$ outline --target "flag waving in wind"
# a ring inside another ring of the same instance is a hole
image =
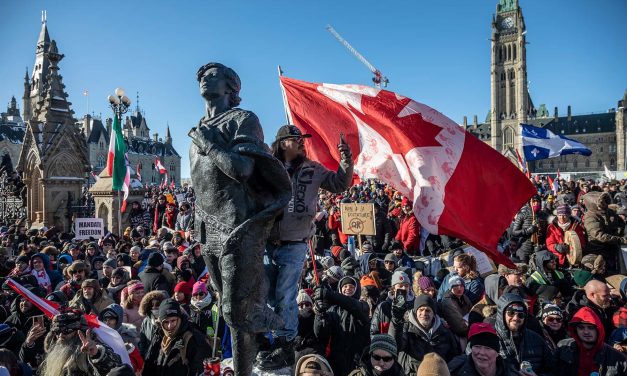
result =
[[[118,116],[114,116],[114,118],[110,140],[107,162],[106,168],[108,173],[112,178],[112,190],[122,190],[127,172],[127,165],[125,157],[126,149]]]
[[[548,129],[525,124],[521,124],[522,130],[522,138],[523,150],[526,160],[530,161],[551,158],[571,154],[580,154],[588,157],[592,154],[591,150],[581,143],[577,141],[560,135],[556,135]]]
[[[166,169],[160,161],[158,157],[157,156],[155,163],[155,168],[160,174],[164,174],[168,171]]]
[[[356,173],[363,179],[376,178],[391,185],[413,201],[414,213],[423,227],[433,234],[446,234],[458,237],[481,250],[498,263],[514,265],[509,259],[497,251],[498,241],[516,213],[536,192],[530,181],[507,159],[448,118],[432,108],[392,92],[371,87],[351,85],[316,84],[280,77],[291,121],[304,132],[314,135],[306,141],[309,156],[331,170],[336,170],[339,164],[336,146],[342,132],[352,150]]]

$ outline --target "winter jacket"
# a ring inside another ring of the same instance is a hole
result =
[[[173,291],[173,286],[168,280],[165,274],[169,272],[163,270],[159,271],[158,269],[148,266],[139,275],[140,280],[144,286],[145,293],[156,290],[161,290],[166,291],[169,293]]]
[[[605,331],[599,318],[590,308],[586,307],[578,311],[570,322],[571,324],[579,322],[594,323],[598,331],[597,342],[594,348],[588,351],[584,349],[577,334],[575,325],[569,325],[569,332],[572,338],[565,339],[559,342],[556,356],[557,364],[555,376],[563,376],[590,375],[592,371],[597,371],[600,376],[615,376],[627,374],[627,357],[603,342],[605,335]]]
[[[392,307],[394,299],[394,294],[390,290],[385,300],[378,304],[373,313],[370,326],[370,335],[381,334],[387,334],[391,325],[392,315]],[[415,297],[412,291],[410,289],[406,298],[406,310],[412,309]]]
[[[440,315],[448,324],[451,331],[456,335],[462,338],[466,338],[468,331],[468,323],[463,319],[470,311],[472,307],[470,300],[466,295],[463,295],[459,298],[457,297],[449,291],[450,292],[445,293],[444,297],[440,304]]]
[[[367,349],[364,351],[360,360],[360,366],[349,374],[349,376],[405,376],[406,374],[403,369],[401,365],[395,360],[391,368],[382,373],[375,373],[372,364],[369,349]]]
[[[521,329],[520,337],[514,337],[505,324],[505,312],[507,307],[515,303],[521,305],[527,314],[527,310],[524,301],[519,295],[509,293],[505,293],[499,299],[497,306],[498,307],[495,328],[499,336],[500,348],[500,355],[505,361],[508,367],[513,367],[510,372],[518,371],[521,362],[528,361],[531,365],[535,373],[539,376],[553,374],[553,355],[545,341],[540,335],[528,329],[526,319]]]
[[[464,279],[465,286],[465,290],[464,294],[469,298],[472,304],[476,304],[480,300],[484,294],[485,290],[483,283],[480,277],[471,278],[469,273]],[[439,289],[438,288],[437,300],[440,301],[443,299],[445,293],[450,290],[449,280],[453,276],[458,274],[455,273],[448,273],[445,277]]]
[[[542,250],[534,254],[534,260],[537,269],[527,278],[526,287],[536,296],[540,287],[541,286],[546,285],[555,286],[562,294],[562,296],[568,297],[572,295],[572,291],[571,284],[566,275],[562,271],[556,270],[548,272],[544,269],[544,263],[554,256],[547,250]]]
[[[614,329],[614,324],[612,318],[616,308],[610,307],[603,309],[599,307],[588,299],[584,290],[577,290],[573,295],[570,302],[567,304],[566,309],[569,317],[573,317],[577,311],[583,307],[587,307],[591,308],[603,324],[605,333],[611,333]]]
[[[559,252],[560,245],[564,244],[565,240],[565,232],[558,224],[557,218],[554,219],[547,229],[546,248],[557,257],[559,266],[564,267],[567,263],[566,253]],[[570,219],[570,224],[567,231],[575,231],[582,247],[582,252],[586,247],[586,236],[583,224],[577,219],[571,216]]]
[[[375,252],[382,252],[386,251],[394,234],[394,230],[392,224],[388,219],[384,210],[383,209],[379,209],[375,216],[375,231],[376,235],[372,236],[367,236],[367,239],[371,241]]]
[[[532,225],[534,216],[530,207],[526,204],[521,210],[516,217],[512,227],[512,236],[518,240],[519,248],[517,252],[519,256],[532,254],[534,250],[534,245],[531,240],[532,234]],[[546,231],[545,233],[548,223],[548,216],[544,211],[540,210],[535,216],[538,227],[538,244],[545,244]]]
[[[152,376],[197,376],[203,372],[203,360],[211,356],[211,349],[209,344],[206,339],[205,335],[192,326],[187,320],[181,320],[180,326],[170,345],[167,350],[162,347],[161,342],[157,344],[160,348],[157,358],[146,359],[146,363],[154,363],[156,373],[148,374]]]
[[[69,307],[73,308],[78,309],[88,314],[92,313],[97,315],[110,305],[115,302],[106,294],[106,290],[101,289],[94,291],[94,296],[91,301],[88,300],[83,297],[82,289],[80,289],[69,303]]]
[[[404,319],[400,320],[393,318],[388,334],[395,338],[399,354],[398,359],[406,374],[415,374],[426,353],[434,352],[441,356],[445,361],[449,361],[460,354],[460,345],[454,334],[448,329],[442,325],[441,319],[437,316],[434,317],[432,326],[427,330],[419,324],[416,318],[416,313],[417,309],[413,309],[405,313]]]
[[[271,234],[271,239],[286,241],[301,241],[310,237],[313,230],[313,219],[317,212],[318,190],[321,188],[334,193],[339,193],[348,189],[352,181],[353,169],[353,159],[349,158],[345,160],[341,160],[337,172],[330,171],[319,163],[307,159],[293,171],[288,170],[292,187],[292,198],[283,211],[281,219],[276,221]]]
[[[193,229],[194,221],[194,215],[190,212],[192,211],[189,211],[185,214],[179,213],[177,216],[175,226],[175,230],[178,231],[183,231],[187,232],[192,230]]]
[[[484,322],[485,319],[489,317],[495,317],[497,309],[496,303],[499,297],[499,282],[504,277],[499,274],[492,274],[487,276],[484,281],[485,293],[482,299],[474,305],[469,313],[468,322],[469,326],[477,322]]]
[[[32,262],[33,258],[38,257],[42,259],[44,267],[44,269],[50,280],[51,284],[50,286],[51,290],[50,292],[55,289],[56,286],[64,280],[61,274],[58,270],[52,268],[50,262],[49,256],[43,253],[37,253],[31,256],[30,262],[31,270],[34,270],[32,266]]]
[[[420,225],[418,221],[413,212],[408,215],[403,216],[400,221],[399,229],[395,237],[396,240],[400,241],[403,245],[407,253],[411,255],[415,255],[419,254],[420,236]]]
[[[346,375],[357,366],[363,350],[369,343],[369,327],[368,304],[359,300],[361,290],[358,282],[354,280],[356,287],[354,295],[349,297],[337,292],[327,290],[324,296],[328,296],[329,309],[325,313],[315,315],[314,331],[316,338],[331,352],[327,358],[335,373],[339,375]]]
[[[451,376],[482,376],[477,370],[474,363],[472,356],[469,354],[464,354],[456,357],[448,363],[448,366]],[[499,356],[496,361],[497,364],[497,368],[495,376],[506,376],[510,375],[507,371],[505,364],[502,358]]]
[[[623,240],[623,232],[625,224],[615,212],[609,209],[601,210],[599,204],[608,194],[604,192],[590,192],[584,196],[585,205],[587,210],[584,217],[584,224],[588,239],[586,253],[595,253],[608,254],[613,252],[617,252]]]

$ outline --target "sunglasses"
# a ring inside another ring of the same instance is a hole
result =
[[[562,318],[556,317],[548,317],[546,318],[547,322],[551,323],[555,322],[558,323],[562,323]]]
[[[373,360],[378,361],[390,362],[390,361],[394,360],[394,357],[392,356],[380,356],[373,353],[371,356]]]
[[[60,334],[68,335],[76,331],[76,329],[70,328],[63,328],[65,329],[61,329],[57,330],[57,333]]]
[[[526,317],[526,313],[522,312],[512,311],[506,311],[507,316],[510,317],[510,318],[515,316],[521,319],[527,318]]]

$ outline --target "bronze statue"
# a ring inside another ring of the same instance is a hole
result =
[[[190,154],[192,184],[196,192],[195,223],[194,237],[202,244],[202,251],[211,279],[212,285],[219,295],[223,317],[232,330],[232,342],[235,374],[240,375],[250,375],[257,351],[256,334],[283,327],[283,320],[266,306],[267,284],[263,270],[263,254],[267,239],[276,217],[291,198],[291,185],[284,167],[272,154],[264,142],[263,132],[257,116],[252,112],[236,108],[241,101],[239,94],[241,83],[235,71],[219,63],[209,63],[199,69],[197,75],[201,94],[206,102],[206,114],[188,134],[192,139]]]

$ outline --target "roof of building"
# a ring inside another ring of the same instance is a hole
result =
[[[563,135],[567,136],[581,134],[615,132],[616,127],[614,111],[613,112],[601,113],[558,117],[557,120],[553,117],[545,117],[531,118],[527,120],[527,124],[542,128],[546,128],[555,134]],[[466,129],[481,140],[491,139],[491,126],[490,122],[485,122],[474,127],[470,124]]]
[[[26,126],[19,114],[19,111],[16,106],[15,98],[13,97],[7,109],[7,112],[0,113],[0,141],[8,140],[10,143],[18,144],[23,142]]]
[[[175,156],[180,157],[180,156],[171,144],[153,140],[140,138],[136,138],[132,137],[130,140],[126,139],[126,145],[129,153],[134,154],[140,154],[158,156]]]
[[[109,140],[109,135],[106,128],[105,128],[100,119],[92,118],[91,121],[91,131],[88,136],[87,143],[89,144],[98,143],[102,135],[104,135],[105,140]]]

